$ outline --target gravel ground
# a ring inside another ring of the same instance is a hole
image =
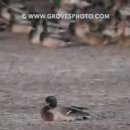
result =
[[[123,49],[115,45],[111,46],[101,47],[73,47],[61,49],[54,50],[50,50],[39,47],[40,46],[29,45],[25,36],[15,36],[11,34],[6,33],[4,34],[0,34],[0,130],[130,130],[130,61],[130,53],[129,49]],[[71,105],[75,105],[87,107],[92,116],[88,121],[84,122],[59,123],[55,123],[48,125],[43,122],[40,117],[40,110],[44,102],[45,97],[49,95],[53,95],[57,97],[59,101],[59,104],[67,106]]]

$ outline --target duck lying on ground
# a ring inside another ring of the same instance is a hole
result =
[[[71,45],[71,41],[69,40],[65,40],[61,38],[60,37],[55,35],[56,36],[52,35],[48,35],[44,33],[43,32],[41,39],[41,45],[46,48],[51,48],[49,49],[53,48],[52,49],[60,48],[69,47],[67,46]]]
[[[82,121],[87,120],[90,116],[90,114],[88,112],[84,111],[86,108],[73,106],[71,107],[62,107],[57,105],[57,100],[54,96],[50,96],[48,97],[47,97],[45,101],[46,101],[47,105],[44,106],[41,111],[41,116],[44,121],[58,121],[58,122],[62,121],[60,122],[65,121],[67,122],[72,121]]]
[[[31,24],[32,23],[28,21],[23,23],[21,22],[19,22],[16,20],[15,13],[12,9],[9,10],[10,18],[10,19],[8,23],[9,31],[13,32],[11,33],[20,34],[28,34],[32,28]]]
[[[75,22],[77,23],[71,23],[71,26],[68,27],[70,27],[69,29],[71,33],[72,33],[79,39],[80,43],[84,43],[86,45],[95,46],[99,45],[108,44],[108,39],[105,38],[107,37],[104,37],[98,34],[91,32],[90,31],[89,25],[87,25],[87,24],[83,22],[84,23],[80,22]]]
[[[60,28],[59,26],[59,29],[57,24],[56,29],[57,27],[56,31],[52,30],[52,32],[49,32],[50,24],[48,27],[47,21],[45,21],[41,24],[37,24],[36,27],[31,30],[29,34],[29,38],[31,43],[34,44],[39,44],[43,46],[43,47],[50,48],[57,48],[66,47],[70,44],[71,44],[69,35],[67,35],[67,31],[65,34],[65,29]]]
[[[71,45],[71,41],[70,41],[68,37],[68,39],[63,36],[60,36],[62,35],[57,33],[52,34],[48,34],[46,31],[40,32],[42,33],[36,32],[35,30],[31,32],[30,35],[30,40],[32,44],[38,44],[46,48],[51,48],[49,49],[54,48],[52,49],[67,47],[70,45]]]

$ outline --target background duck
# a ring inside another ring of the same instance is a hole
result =
[[[102,34],[102,35],[109,36],[112,38],[115,38],[117,36],[116,31],[116,30],[115,26],[108,25],[110,26],[107,26],[103,29]]]
[[[121,21],[122,17],[122,16],[119,10],[118,10],[114,12],[113,16],[111,16],[111,17],[106,24],[104,22],[105,25],[103,30],[101,30],[102,35],[105,35],[111,37],[113,39],[114,38],[115,39],[117,35],[117,29],[116,31],[117,27],[116,29],[117,26],[116,25]]]
[[[30,23],[26,23],[22,24],[23,23],[16,23],[18,22],[15,23],[11,25],[10,24],[10,29],[12,30],[9,30],[13,33],[18,34],[29,34],[29,33],[32,29],[32,27]]]
[[[62,48],[67,47],[71,45],[71,43],[70,39],[68,39],[63,36],[62,38],[60,35],[61,34],[50,34],[50,35],[44,32],[44,33],[41,34],[41,40],[40,38],[41,42],[41,45],[44,47],[52,49],[50,48],[54,49],[59,48]]]
[[[68,45],[66,42],[60,39],[55,38],[51,37],[48,37],[44,39],[42,43],[42,46],[46,48],[51,48],[49,49],[53,48],[51,49],[62,48],[69,46]]]
[[[10,19],[8,25],[9,23],[9,29],[12,33],[23,34],[28,34],[32,28],[31,24],[32,23],[28,21],[25,23],[26,22],[23,23],[16,21],[15,13],[11,8],[9,11],[10,15]]]
[[[64,8],[68,6],[76,4],[77,6],[82,8],[83,7],[92,5],[87,1],[85,0],[61,0],[61,8]]]
[[[113,4],[114,3],[113,11],[114,10],[118,10],[122,8],[122,6],[125,6],[123,5],[128,4],[128,0],[114,0]]]
[[[80,41],[87,45],[94,46],[100,45],[104,45],[108,44],[108,39],[105,38],[107,37],[104,37],[95,33],[87,32],[86,32],[82,38],[81,40],[80,38]]]
[[[44,47],[49,48],[58,48],[65,47],[69,44],[69,40],[67,39],[66,41],[65,37],[66,39],[66,35],[67,34],[63,35],[63,32],[66,30],[62,28],[59,24],[55,24],[51,22],[44,20],[46,21],[42,20],[45,22],[42,22],[42,24],[36,21],[34,21],[34,28],[30,31],[29,36],[30,42],[33,44],[40,44]],[[62,37],[61,35],[62,33]]]
[[[28,35],[29,37],[30,43],[35,44],[40,44],[40,39],[41,35],[44,31],[47,32],[47,24],[46,20],[42,20],[36,19],[34,21],[33,19],[32,26],[33,28],[31,30]]]
[[[1,8],[1,17],[8,21],[10,20],[10,11],[8,10],[13,10],[15,14],[15,17],[16,21],[21,22],[19,21],[23,21],[23,19],[21,17],[22,14],[26,14],[28,11],[28,7],[26,5],[22,4],[11,4],[10,2],[7,4],[3,4],[3,6]]]
[[[65,0],[61,2],[65,3],[64,4],[64,6],[62,6],[57,10],[57,14],[65,14],[63,15],[68,14],[77,14],[79,11],[79,9],[86,8],[89,6],[90,6],[90,4],[84,0],[72,0],[68,1],[68,0],[67,1]],[[69,22],[70,24],[70,19],[61,19],[59,22],[60,25],[65,28],[68,28]]]
[[[100,0],[92,2],[91,1],[91,5],[86,7],[82,8],[79,9],[79,13],[84,14],[94,14],[92,15],[99,14],[108,14],[109,12],[107,8],[105,8],[104,3],[103,1],[98,1]],[[104,25],[105,22],[107,22],[107,19],[103,19],[91,18],[93,19],[88,19],[85,21],[93,24],[93,25],[91,29],[93,30],[91,31],[95,31],[98,32],[98,30],[102,29]]]
[[[122,20],[118,25],[117,36],[117,40],[118,44],[124,47],[130,47],[130,33],[129,36],[125,36],[126,27],[127,25],[126,20]]]
[[[107,44],[108,40],[104,37],[101,36],[101,35],[91,32],[90,33],[90,29],[89,24],[88,26],[85,22],[79,21],[73,24],[71,23],[71,27],[70,25],[71,29],[71,33],[72,31],[74,35],[75,33],[75,35],[79,40],[80,42],[85,44],[87,45],[94,46],[103,44]],[[73,28],[72,26],[73,25]]]
[[[47,21],[47,27],[48,29],[47,30],[49,34],[53,33],[57,33],[56,34],[60,31],[58,30],[65,30],[65,29],[62,25],[54,23],[53,22]]]
[[[74,107],[76,106],[70,107],[62,107],[57,105],[57,100],[54,96],[50,96],[45,99],[45,100],[47,104],[47,105],[42,108],[41,111],[41,118],[45,121],[58,121],[58,122],[62,121],[60,122],[65,121],[67,122],[72,121],[77,121],[75,120],[80,121],[78,120],[82,121],[87,120],[90,116],[90,114],[88,112],[82,111],[86,108]]]

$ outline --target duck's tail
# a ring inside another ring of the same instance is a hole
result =
[[[77,116],[75,120],[78,121],[85,121],[91,118],[89,117],[91,116],[87,116],[83,115],[85,116]]]

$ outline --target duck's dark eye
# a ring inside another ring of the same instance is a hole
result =
[[[84,115],[83,120],[87,120],[89,118],[85,116]]]

